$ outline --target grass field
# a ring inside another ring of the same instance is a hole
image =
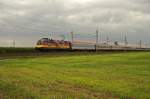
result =
[[[12,59],[0,60],[0,99],[150,99],[150,52],[140,52],[136,53],[134,52],[130,53],[116,54],[90,55],[92,54],[72,55],[64,55],[59,57],[51,56],[44,56],[33,58],[22,58]]]

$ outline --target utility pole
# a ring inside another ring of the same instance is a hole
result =
[[[99,40],[99,31],[97,27],[96,34],[96,42],[95,49],[97,53],[97,49]]]
[[[126,34],[124,40],[125,46],[129,45],[128,44],[128,42]]]
[[[50,39],[52,39],[52,33],[50,33]]]
[[[142,48],[142,40],[140,40],[140,48]]]
[[[13,46],[15,49],[15,40],[13,40]]]
[[[71,32],[71,39],[72,45],[74,42],[74,34],[72,30]]]
[[[98,40],[99,40],[98,36],[100,36],[98,34],[99,32],[97,28],[96,33],[96,44],[98,44]]]
[[[109,41],[109,37],[107,36],[106,38],[107,48],[109,44],[108,45]]]

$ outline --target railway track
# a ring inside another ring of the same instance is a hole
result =
[[[68,51],[62,50],[64,51],[60,50],[55,51],[57,50],[51,50],[44,52],[34,51],[36,52],[29,52],[25,53],[27,52],[23,52],[17,53],[18,52],[12,53],[0,53],[0,59],[1,61],[9,59],[22,58],[38,57],[44,56],[51,57],[60,57],[66,55],[66,56],[69,55],[87,55],[102,54],[107,54],[120,53],[133,52],[146,51],[150,51],[150,50],[140,50],[142,49],[138,50],[129,50],[115,49],[111,50],[113,49],[109,50],[111,49],[103,49],[96,51],[92,49],[93,50],[89,50],[85,49],[87,50],[79,49],[73,49],[75,50]]]

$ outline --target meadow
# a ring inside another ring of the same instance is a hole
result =
[[[17,58],[0,60],[0,99],[150,99],[150,52],[130,52],[128,53],[101,54],[91,54],[86,53],[77,55],[74,54],[70,55],[64,55],[50,56],[52,55],[34,57],[22,58]]]

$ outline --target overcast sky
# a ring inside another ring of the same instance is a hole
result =
[[[52,33],[52,37],[57,37],[62,34],[66,34],[69,40],[69,33],[72,29],[76,34],[81,34],[76,38],[82,38],[85,34],[89,34],[84,37],[90,38],[94,38],[94,34],[98,25],[99,27],[101,39],[105,40],[107,35],[113,40],[120,40],[124,38],[122,37],[126,34],[130,42],[135,42],[141,39],[146,42],[150,42],[150,0],[0,0],[0,41],[5,40],[10,40],[15,39],[21,41],[34,41],[42,37],[48,37]]]

